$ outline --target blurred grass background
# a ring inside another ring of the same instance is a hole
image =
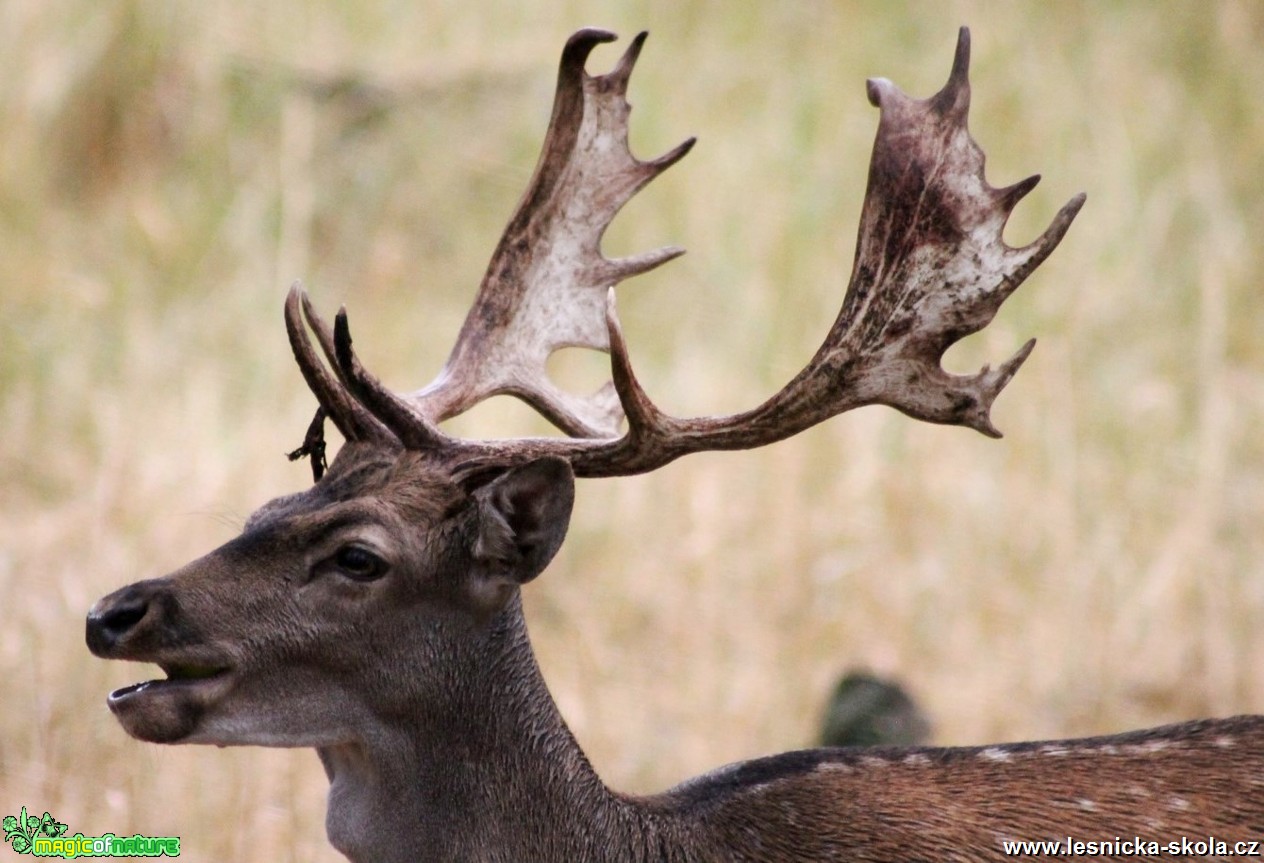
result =
[[[561,708],[604,777],[618,789],[654,790],[724,762],[811,743],[823,701],[844,665],[898,675],[921,697],[945,745],[1106,732],[1202,716],[1264,711],[1264,351],[1259,226],[1264,223],[1264,7],[1249,2],[983,3],[454,2],[233,4],[11,0],[0,5],[0,609],[0,676],[7,690],[0,725],[0,810],[50,810],[74,832],[184,836],[187,859],[337,860],[323,837],[325,780],[312,753],[155,747],[128,740],[104,707],[105,693],[148,672],[90,658],[82,641],[82,615],[98,596],[135,579],[162,574],[230,538],[257,504],[309,484],[308,468],[280,456],[299,442],[314,405],[288,355],[279,309],[288,282],[302,276],[324,309],[348,302],[367,362],[400,390],[428,381],[444,359],[489,253],[531,171],[549,112],[557,54],[570,31],[590,23],[618,30],[625,42],[596,52],[591,68],[605,70],[637,29],[653,30],[632,85],[634,151],[647,158],[696,133],[696,151],[630,205],[606,240],[612,254],[680,242],[692,254],[620,289],[620,307],[642,381],[666,409],[685,414],[754,405],[795,373],[818,345],[846,282],[877,113],[864,100],[864,78],[885,75],[916,96],[936,91],[948,74],[957,25],[974,27],[972,130],[987,152],[994,185],[1045,174],[1006,232],[1014,245],[1032,239],[1070,195],[1086,190],[1089,203],[1062,246],[985,331],[948,355],[957,371],[1004,359],[1031,334],[1041,343],[995,410],[1003,442],[868,408],[759,453],[696,455],[647,477],[583,483],[568,545],[527,597],[536,648]],[[538,427],[513,403],[485,406],[456,424],[465,433],[509,433]],[[562,355],[558,375],[584,385],[601,377],[604,361]]]

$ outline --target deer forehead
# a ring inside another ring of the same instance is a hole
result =
[[[470,500],[470,495],[453,482],[447,469],[430,461],[421,453],[349,445],[344,447],[324,478],[311,488],[269,501],[251,515],[243,528],[246,533],[283,523],[289,530],[321,531],[333,520],[356,518],[389,526],[411,525],[417,527],[438,523],[452,516]]]

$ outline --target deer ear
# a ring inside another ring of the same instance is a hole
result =
[[[574,479],[569,463],[560,458],[546,457],[506,471],[473,492],[478,511],[477,535],[473,549],[475,565],[484,581],[494,587],[525,583],[535,578],[550,562],[565,537],[574,499]]]

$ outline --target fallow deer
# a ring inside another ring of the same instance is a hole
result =
[[[431,385],[406,395],[395,394],[364,369],[353,349],[345,311],[329,327],[297,284],[287,296],[284,318],[297,363],[320,406],[301,452],[312,456],[315,486],[268,503],[252,515],[238,538],[170,575],[127,586],[97,602],[87,617],[87,645],[100,657],[156,663],[167,677],[115,690],[107,703],[128,734],[147,742],[316,747],[330,781],[326,830],[333,845],[353,861],[598,861],[985,860],[1005,858],[1007,841],[1101,842],[1099,857],[1132,857],[1158,843],[1166,856],[1242,856],[1264,835],[1264,717],[1206,720],[1101,738],[967,748],[814,749],[735,763],[648,798],[620,794],[603,785],[560,716],[533,658],[519,592],[545,568],[563,540],[573,500],[573,479],[646,472],[695,451],[752,448],[784,439],[845,410],[878,402],[925,421],[963,425],[997,437],[988,409],[1033,348],[1030,341],[999,367],[964,376],[945,373],[939,362],[948,346],[987,325],[1001,304],[1059,243],[1085,199],[1073,197],[1034,243],[1013,249],[1001,240],[1006,218],[1039,178],[996,189],[983,176],[984,155],[967,131],[969,34],[962,28],[948,84],[928,100],[913,100],[884,78],[868,81],[868,98],[881,111],[852,275],[840,313],[807,368],[760,406],[732,416],[679,419],[657,409],[634,377],[613,304],[613,285],[681,254],[675,247],[611,261],[598,248],[606,227],[632,195],[690,151],[692,139],[651,162],[638,161],[628,150],[626,86],[645,37],[640,34],[610,73],[592,77],[584,70],[589,52],[614,34],[585,28],[563,50],[552,118],[535,174],[495,253],[447,364]],[[485,441],[453,438],[437,425],[497,392],[522,397],[565,433],[564,437]],[[588,398],[562,392],[544,376],[547,355],[565,345],[609,351],[612,384]],[[327,417],[347,441],[325,471],[322,428]],[[1031,849],[1026,856],[1067,857],[1075,847]]]

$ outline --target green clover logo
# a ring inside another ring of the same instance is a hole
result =
[[[68,825],[57,821],[47,810],[42,817],[28,814],[24,805],[19,816],[5,816],[0,822],[4,835],[4,843],[11,843],[13,851],[20,854],[30,854],[34,846],[34,839],[38,836],[49,838],[54,838],[64,835]]]

